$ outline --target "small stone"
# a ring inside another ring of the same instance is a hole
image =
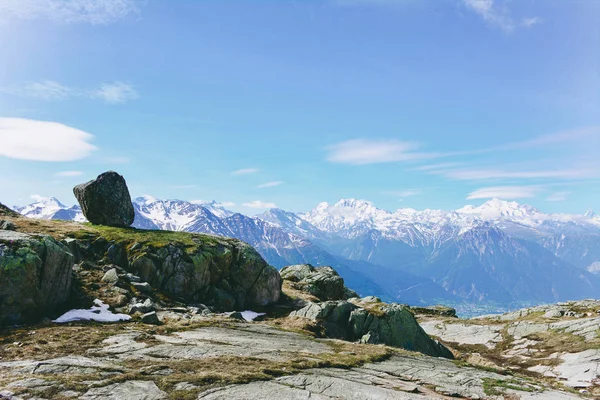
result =
[[[228,318],[245,321],[245,320],[241,312],[236,312],[238,311],[229,313]]]
[[[544,314],[544,318],[558,318],[562,317],[563,313],[560,310],[556,309],[551,309]]]
[[[115,285],[118,281],[119,279],[116,268],[112,268],[106,272],[102,279],[102,281],[111,285]]]
[[[127,273],[125,276],[125,280],[126,278],[129,282],[133,283],[133,282],[137,283],[141,282],[141,281],[140,277],[137,276],[130,273]]]
[[[140,283],[136,282],[132,282],[131,284],[134,288],[143,293],[152,293],[152,287],[146,282]]]
[[[9,230],[14,231],[16,230],[16,226],[12,222],[5,220],[0,220],[0,230]]]
[[[160,324],[160,321],[155,311],[153,311],[142,315],[141,319],[142,321],[143,322],[147,324]]]

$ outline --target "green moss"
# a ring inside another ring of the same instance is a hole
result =
[[[21,269],[26,266],[31,265],[41,264],[41,260],[37,254],[30,248],[26,247],[22,247],[16,250],[13,256],[5,256],[0,259],[0,267],[4,272],[8,273],[16,271]]]
[[[157,230],[145,230],[133,228],[123,228],[95,225],[88,223],[85,224],[88,229],[72,232],[71,236],[77,239],[91,239],[97,235],[108,241],[123,242],[131,245],[135,243],[139,243],[144,246],[150,246],[156,248],[164,247],[170,244],[177,244],[183,246],[189,254],[195,253],[199,248],[217,246],[228,239],[219,238],[209,235],[181,232]]]
[[[483,378],[482,380],[484,392],[486,395],[493,396],[498,396],[506,394],[506,389],[525,392],[534,392],[540,389],[531,385],[530,385],[525,382],[514,379],[507,379],[507,380],[488,378]]]

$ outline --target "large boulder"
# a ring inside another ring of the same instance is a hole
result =
[[[80,205],[83,213],[87,220],[94,224],[121,227],[126,227],[131,225],[134,220],[135,214],[130,195],[124,178],[113,170],[100,175],[94,180],[76,186],[72,189]]]
[[[355,292],[349,289],[344,286],[344,281],[334,269],[328,266],[314,267],[309,264],[302,264],[284,267],[280,272],[282,278],[292,283],[295,289],[304,291],[316,297],[321,301],[334,300],[345,300],[349,298],[358,296]]]
[[[291,313],[289,317],[301,317],[316,322],[324,328],[326,336],[351,341],[359,341],[363,343],[382,344],[419,352],[432,356],[449,358],[453,358],[452,353],[440,343],[430,338],[420,326],[410,311],[408,307],[398,304],[387,304],[379,301],[375,298],[368,298],[348,301],[328,301],[320,303],[312,303],[301,309]]]
[[[0,326],[17,324],[33,321],[56,310],[59,306],[67,301],[70,293],[73,262],[73,256],[69,251],[67,247],[49,236],[37,236],[9,231],[0,231]]]

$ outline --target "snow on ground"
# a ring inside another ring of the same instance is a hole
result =
[[[97,298],[94,302],[94,306],[87,310],[79,309],[70,310],[52,322],[61,323],[65,323],[75,321],[86,321],[109,322],[125,321],[131,319],[130,315],[122,314],[115,314],[109,311],[109,306],[105,304]]]

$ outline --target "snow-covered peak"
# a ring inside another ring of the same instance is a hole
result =
[[[460,214],[467,214],[480,217],[484,219],[513,218],[521,218],[534,217],[542,213],[535,208],[527,205],[522,205],[514,201],[507,201],[494,198],[477,207],[469,205],[455,211]]]
[[[213,201],[202,203],[200,203],[201,206],[207,209],[214,214],[219,217],[222,218],[228,217],[234,214],[235,213],[227,209],[220,203],[214,200],[211,200]]]
[[[359,230],[363,231],[371,229],[381,224],[388,218],[391,213],[377,208],[369,201],[350,198],[351,199],[343,199],[332,205],[325,203],[321,203],[314,209],[304,214],[300,215],[300,217],[318,228],[328,232],[340,232],[360,226]]]
[[[47,219],[51,218],[58,210],[69,208],[54,197],[43,197],[35,196],[35,202],[27,206],[18,208],[18,211],[22,214],[28,217],[34,218]]]
[[[584,217],[589,218],[593,218],[597,215],[595,213],[592,209],[588,209],[584,215]]]

